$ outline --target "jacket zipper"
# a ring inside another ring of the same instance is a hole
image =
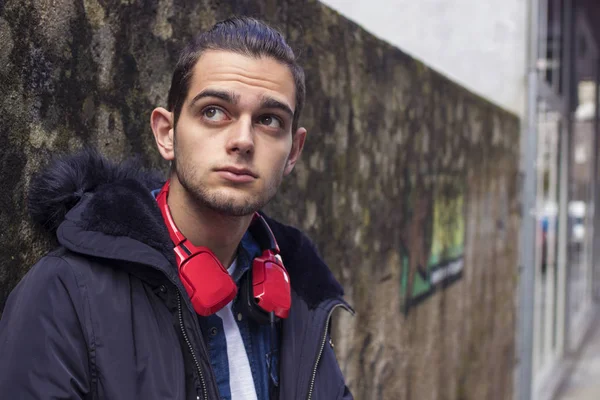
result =
[[[178,312],[179,320],[181,331],[186,342],[189,350],[193,358],[196,367],[199,374],[202,385],[202,391],[203,389],[202,398],[205,400],[207,400],[207,389],[205,379],[193,348],[185,330],[183,323],[183,319],[181,303],[181,296],[179,292],[177,294]]]
[[[318,355],[314,365],[307,400],[311,400],[314,388],[316,376],[318,365],[322,356],[324,348],[326,344],[327,340],[327,335],[332,314],[338,307],[342,307],[352,314],[354,312],[345,305],[340,303],[334,305],[331,309],[328,314],[324,331]]]

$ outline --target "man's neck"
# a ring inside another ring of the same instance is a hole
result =
[[[240,217],[226,216],[197,203],[182,186],[175,176],[171,181],[167,202],[174,221],[179,231],[195,246],[209,248],[226,268],[230,266],[235,258],[238,246],[247,230],[252,219],[252,215]]]

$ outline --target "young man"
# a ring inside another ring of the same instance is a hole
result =
[[[61,160],[32,182],[29,201],[34,220],[56,234],[61,247],[37,262],[10,295],[0,325],[0,393],[10,399],[211,399],[301,399],[324,400],[352,398],[344,382],[329,339],[330,316],[337,307],[350,309],[342,299],[342,290],[307,238],[300,232],[257,213],[274,196],[284,176],[289,174],[300,156],[307,132],[297,124],[305,97],[304,75],[292,51],[278,32],[254,19],[236,18],[221,22],[197,38],[184,50],[174,72],[167,109],[156,108],[150,120],[160,154],[172,164],[168,182],[162,182],[131,165],[113,165],[92,151]]]

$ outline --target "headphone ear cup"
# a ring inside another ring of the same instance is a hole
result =
[[[179,274],[182,282],[190,298],[192,304],[196,312],[203,316],[211,315],[217,312],[234,299],[237,293],[237,286],[228,273],[213,253],[207,250],[201,250],[185,259],[179,267]]]
[[[238,299],[238,304],[243,315],[262,325],[268,325],[270,322],[270,315],[259,306],[254,297],[253,289],[252,268],[242,277],[240,285]]]

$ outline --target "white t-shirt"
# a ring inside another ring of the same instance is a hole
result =
[[[232,311],[232,301],[215,314],[222,319],[223,328],[226,340],[228,362],[229,366],[229,381],[232,400],[257,400],[257,395],[247,353],[244,344],[239,328]],[[228,269],[229,274],[233,275],[237,265],[237,258]]]

